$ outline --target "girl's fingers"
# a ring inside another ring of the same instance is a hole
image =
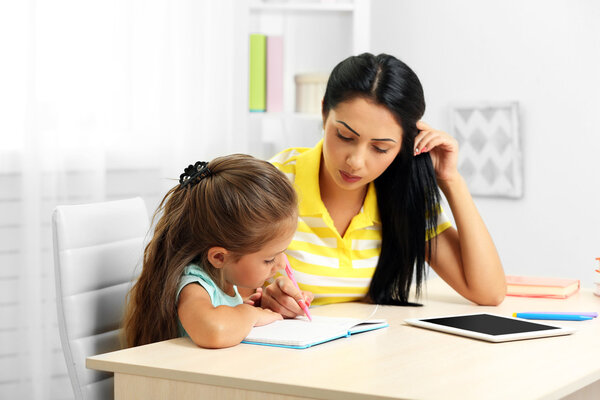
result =
[[[280,283],[276,281],[265,288],[262,295],[261,302],[261,307],[270,309],[286,317],[293,317],[297,315],[301,309],[288,294],[283,291]]]
[[[282,295],[277,298],[278,303],[284,308],[288,311],[293,314],[292,317],[298,315],[302,314],[303,312],[299,304],[300,302],[304,302],[304,296],[302,292],[295,286],[289,278],[285,277],[279,277],[276,281],[277,285],[281,291]],[[287,313],[283,315],[291,316]]]
[[[293,304],[293,300],[288,296],[283,297],[270,297],[268,304],[268,308],[275,312],[280,314],[285,317],[292,318],[299,314],[298,313],[289,308],[289,304],[290,299]],[[295,306],[299,308],[298,304],[294,304]]]
[[[262,299],[263,289],[261,288],[257,288],[255,293],[251,294],[243,303],[255,306],[261,305],[260,304]]]
[[[305,299],[303,293],[294,285],[290,279],[283,277],[277,279],[278,285],[282,292],[286,294],[297,302],[304,301]]]
[[[279,306],[279,308],[276,312],[287,318],[294,318],[299,313],[292,310],[281,303],[278,302]]]
[[[304,312],[298,303],[303,302],[309,307],[314,298],[314,294],[307,291],[300,291],[286,276],[280,276],[271,284],[264,289],[261,298],[263,308],[268,308],[282,315],[287,318],[293,318],[299,315],[304,315]]]
[[[303,296],[308,307],[311,304],[314,299],[314,294],[311,292],[306,291],[302,291]]]

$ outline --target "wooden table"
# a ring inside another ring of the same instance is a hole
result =
[[[406,325],[402,320],[409,318],[476,312],[488,312],[507,316],[520,311],[600,311],[600,297],[585,289],[565,300],[509,297],[498,307],[475,306],[458,295],[440,279],[428,282],[421,301],[424,307],[404,307],[380,306],[373,318],[386,318],[391,327],[329,342],[309,349],[299,350],[241,344],[232,348],[213,350],[199,348],[188,339],[180,338],[91,357],[87,359],[87,368],[115,372],[115,399],[122,399],[299,399],[517,399],[600,398],[600,318],[582,322],[552,321],[553,324],[577,327],[578,331],[572,335],[495,344]],[[375,306],[356,302],[312,308],[313,315],[367,317]]]

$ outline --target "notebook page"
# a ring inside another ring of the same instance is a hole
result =
[[[353,326],[362,322],[362,319],[317,316],[313,316],[313,321],[309,322],[305,317],[299,317],[292,319],[279,320],[267,325],[253,328],[249,334],[244,340],[244,342],[253,342],[273,344],[289,346],[304,346],[341,337],[347,336],[349,329]]]
[[[355,334],[369,331],[389,326],[386,320],[382,319],[372,319],[367,321],[362,321],[359,323],[352,326],[349,330],[350,334]]]

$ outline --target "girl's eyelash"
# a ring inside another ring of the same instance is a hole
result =
[[[271,264],[275,262],[275,258],[269,260],[265,260],[266,265],[267,264]]]
[[[388,152],[388,150],[384,150],[379,148],[375,146],[373,148],[379,153],[380,153],[384,154]]]

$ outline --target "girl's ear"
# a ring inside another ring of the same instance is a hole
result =
[[[222,247],[211,247],[207,253],[207,258],[211,265],[217,269],[222,268],[225,264],[226,259],[228,254],[228,250]]]

